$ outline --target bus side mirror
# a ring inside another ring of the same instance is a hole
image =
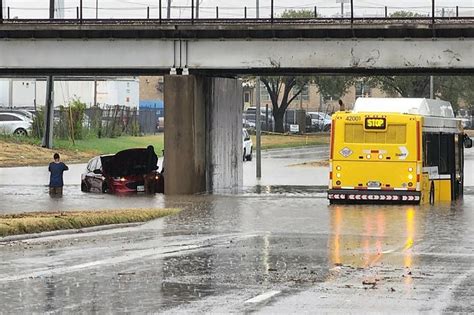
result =
[[[465,136],[464,141],[464,147],[467,148],[472,148],[472,139],[467,136]]]

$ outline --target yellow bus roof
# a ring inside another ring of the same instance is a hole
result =
[[[356,113],[367,112],[402,113],[400,114],[412,114],[424,116],[429,116],[449,118],[453,118],[454,116],[453,110],[451,104],[446,101],[421,98],[358,98],[355,103],[352,112]]]

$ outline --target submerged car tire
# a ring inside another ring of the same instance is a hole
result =
[[[27,131],[23,128],[19,128],[14,131],[14,135],[21,136],[26,136],[28,135]]]
[[[243,160],[245,163],[246,159],[246,151],[244,148],[243,155]]]
[[[107,185],[108,184],[104,183],[102,185],[102,193],[108,193],[109,190]]]
[[[86,183],[85,182],[81,182],[81,191],[83,192],[87,192],[89,191]]]
[[[254,150],[251,149],[250,153],[247,157],[246,155],[246,160],[248,161],[252,161],[252,151]]]

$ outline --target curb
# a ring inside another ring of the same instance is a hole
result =
[[[50,231],[38,233],[29,234],[15,235],[0,237],[0,243],[28,240],[29,239],[34,239],[46,237],[67,235],[96,232],[122,228],[135,227],[143,224],[146,222],[138,222],[136,223],[130,223],[116,224],[96,226],[78,229],[70,229],[64,230]]]

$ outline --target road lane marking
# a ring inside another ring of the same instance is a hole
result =
[[[244,304],[258,304],[268,300],[282,293],[280,292],[282,291],[271,290],[273,291],[266,292],[257,296],[254,297],[244,302]]]
[[[54,265],[51,269],[39,268],[35,271],[30,271],[22,274],[15,270],[15,274],[0,277],[0,283],[45,277],[59,274],[63,274],[77,272],[85,269],[89,269],[112,265],[120,264],[135,260],[152,259],[179,256],[180,254],[203,250],[211,246],[217,246],[227,244],[229,239],[244,239],[258,236],[258,234],[253,234],[241,235],[232,233],[230,234],[225,234],[212,237],[199,238],[189,243],[177,244],[163,247],[161,246],[128,252],[119,256],[115,256],[103,259],[86,262],[73,265],[58,267]]]

